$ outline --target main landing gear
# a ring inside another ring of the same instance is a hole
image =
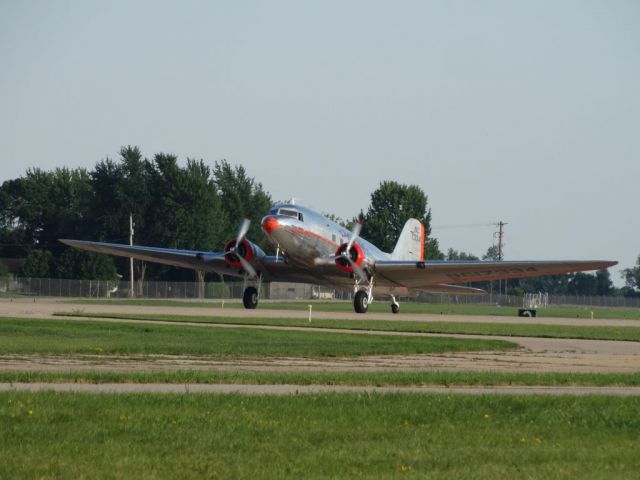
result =
[[[259,302],[260,290],[261,292],[262,277],[258,274],[257,281],[257,287],[252,285],[247,287],[248,276],[246,274],[244,279],[243,300],[243,304],[246,309],[256,309]]]
[[[391,306],[391,310],[393,314],[398,314],[400,309],[400,307],[396,300],[394,296],[391,296],[392,301]]]
[[[243,304],[246,309],[254,309],[257,307],[259,298],[258,290],[255,287],[252,286],[245,288],[243,295]]]
[[[354,309],[356,313],[366,313],[370,304],[373,300],[373,277],[370,277],[366,287],[360,287],[360,281],[356,279],[354,287]],[[400,307],[394,296],[391,296],[392,303],[391,304],[391,310],[393,314],[398,314],[400,310]]]
[[[368,309],[369,301],[369,296],[366,291],[362,290],[358,290],[355,294],[354,299],[354,309],[356,313],[366,313]]]
[[[365,288],[361,288],[360,284],[360,280],[356,275],[355,279],[354,290],[354,309],[356,313],[366,313],[368,309],[369,304],[373,301],[373,277],[368,275],[368,284]]]

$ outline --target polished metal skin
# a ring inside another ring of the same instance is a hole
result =
[[[354,309],[360,313],[365,313],[374,296],[383,295],[391,298],[393,313],[399,309],[394,297],[414,294],[420,291],[469,294],[484,294],[483,290],[452,284],[557,274],[606,268],[618,263],[613,261],[428,261],[423,259],[424,227],[415,219],[408,220],[393,253],[383,252],[374,245],[359,236],[359,225],[350,231],[309,208],[290,203],[275,205],[261,221],[261,227],[266,237],[276,250],[276,255],[268,255],[245,237],[249,221],[242,221],[237,237],[226,243],[224,252],[205,252],[63,239],[59,241],[75,248],[182,267],[257,280],[259,285],[263,281],[302,282],[353,289],[355,294]],[[245,303],[250,308],[256,308],[253,302]],[[246,296],[253,296],[253,291],[249,291]]]

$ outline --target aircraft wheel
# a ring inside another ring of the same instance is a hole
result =
[[[400,309],[400,308],[399,304],[395,303],[394,303],[392,304],[391,305],[391,309],[393,314],[398,314]]]
[[[368,309],[368,304],[369,304],[367,292],[363,291],[364,290],[360,290],[355,294],[354,301],[354,308],[356,313],[366,313]]]
[[[243,304],[246,309],[254,309],[257,307],[259,298],[257,289],[254,287],[247,287],[244,292],[243,297]]]

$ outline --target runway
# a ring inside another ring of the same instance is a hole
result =
[[[68,303],[74,299],[35,298],[0,299],[0,316],[29,317],[51,317],[53,312],[75,311],[95,313],[126,313],[167,314],[185,316],[201,316],[214,317],[219,316],[245,318],[249,316],[256,318],[285,318],[308,319],[308,304],[301,302],[299,310],[282,310],[259,308],[249,311],[241,307],[240,302],[227,300],[215,307],[200,307],[192,306],[194,302],[188,300],[184,301],[185,306],[147,306],[114,304],[110,305],[96,304]],[[613,319],[551,318],[542,318],[476,315],[465,315],[406,313],[402,312],[398,315],[370,312],[366,314],[357,314],[353,311],[339,312],[325,312],[312,310],[312,319],[371,320],[430,322],[440,321],[456,323],[510,323],[548,325],[589,326],[633,326],[640,327],[640,320]]]

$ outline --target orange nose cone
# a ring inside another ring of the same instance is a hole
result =
[[[262,227],[264,231],[268,234],[270,234],[278,228],[280,227],[280,225],[276,218],[272,216],[266,216],[262,222]]]

